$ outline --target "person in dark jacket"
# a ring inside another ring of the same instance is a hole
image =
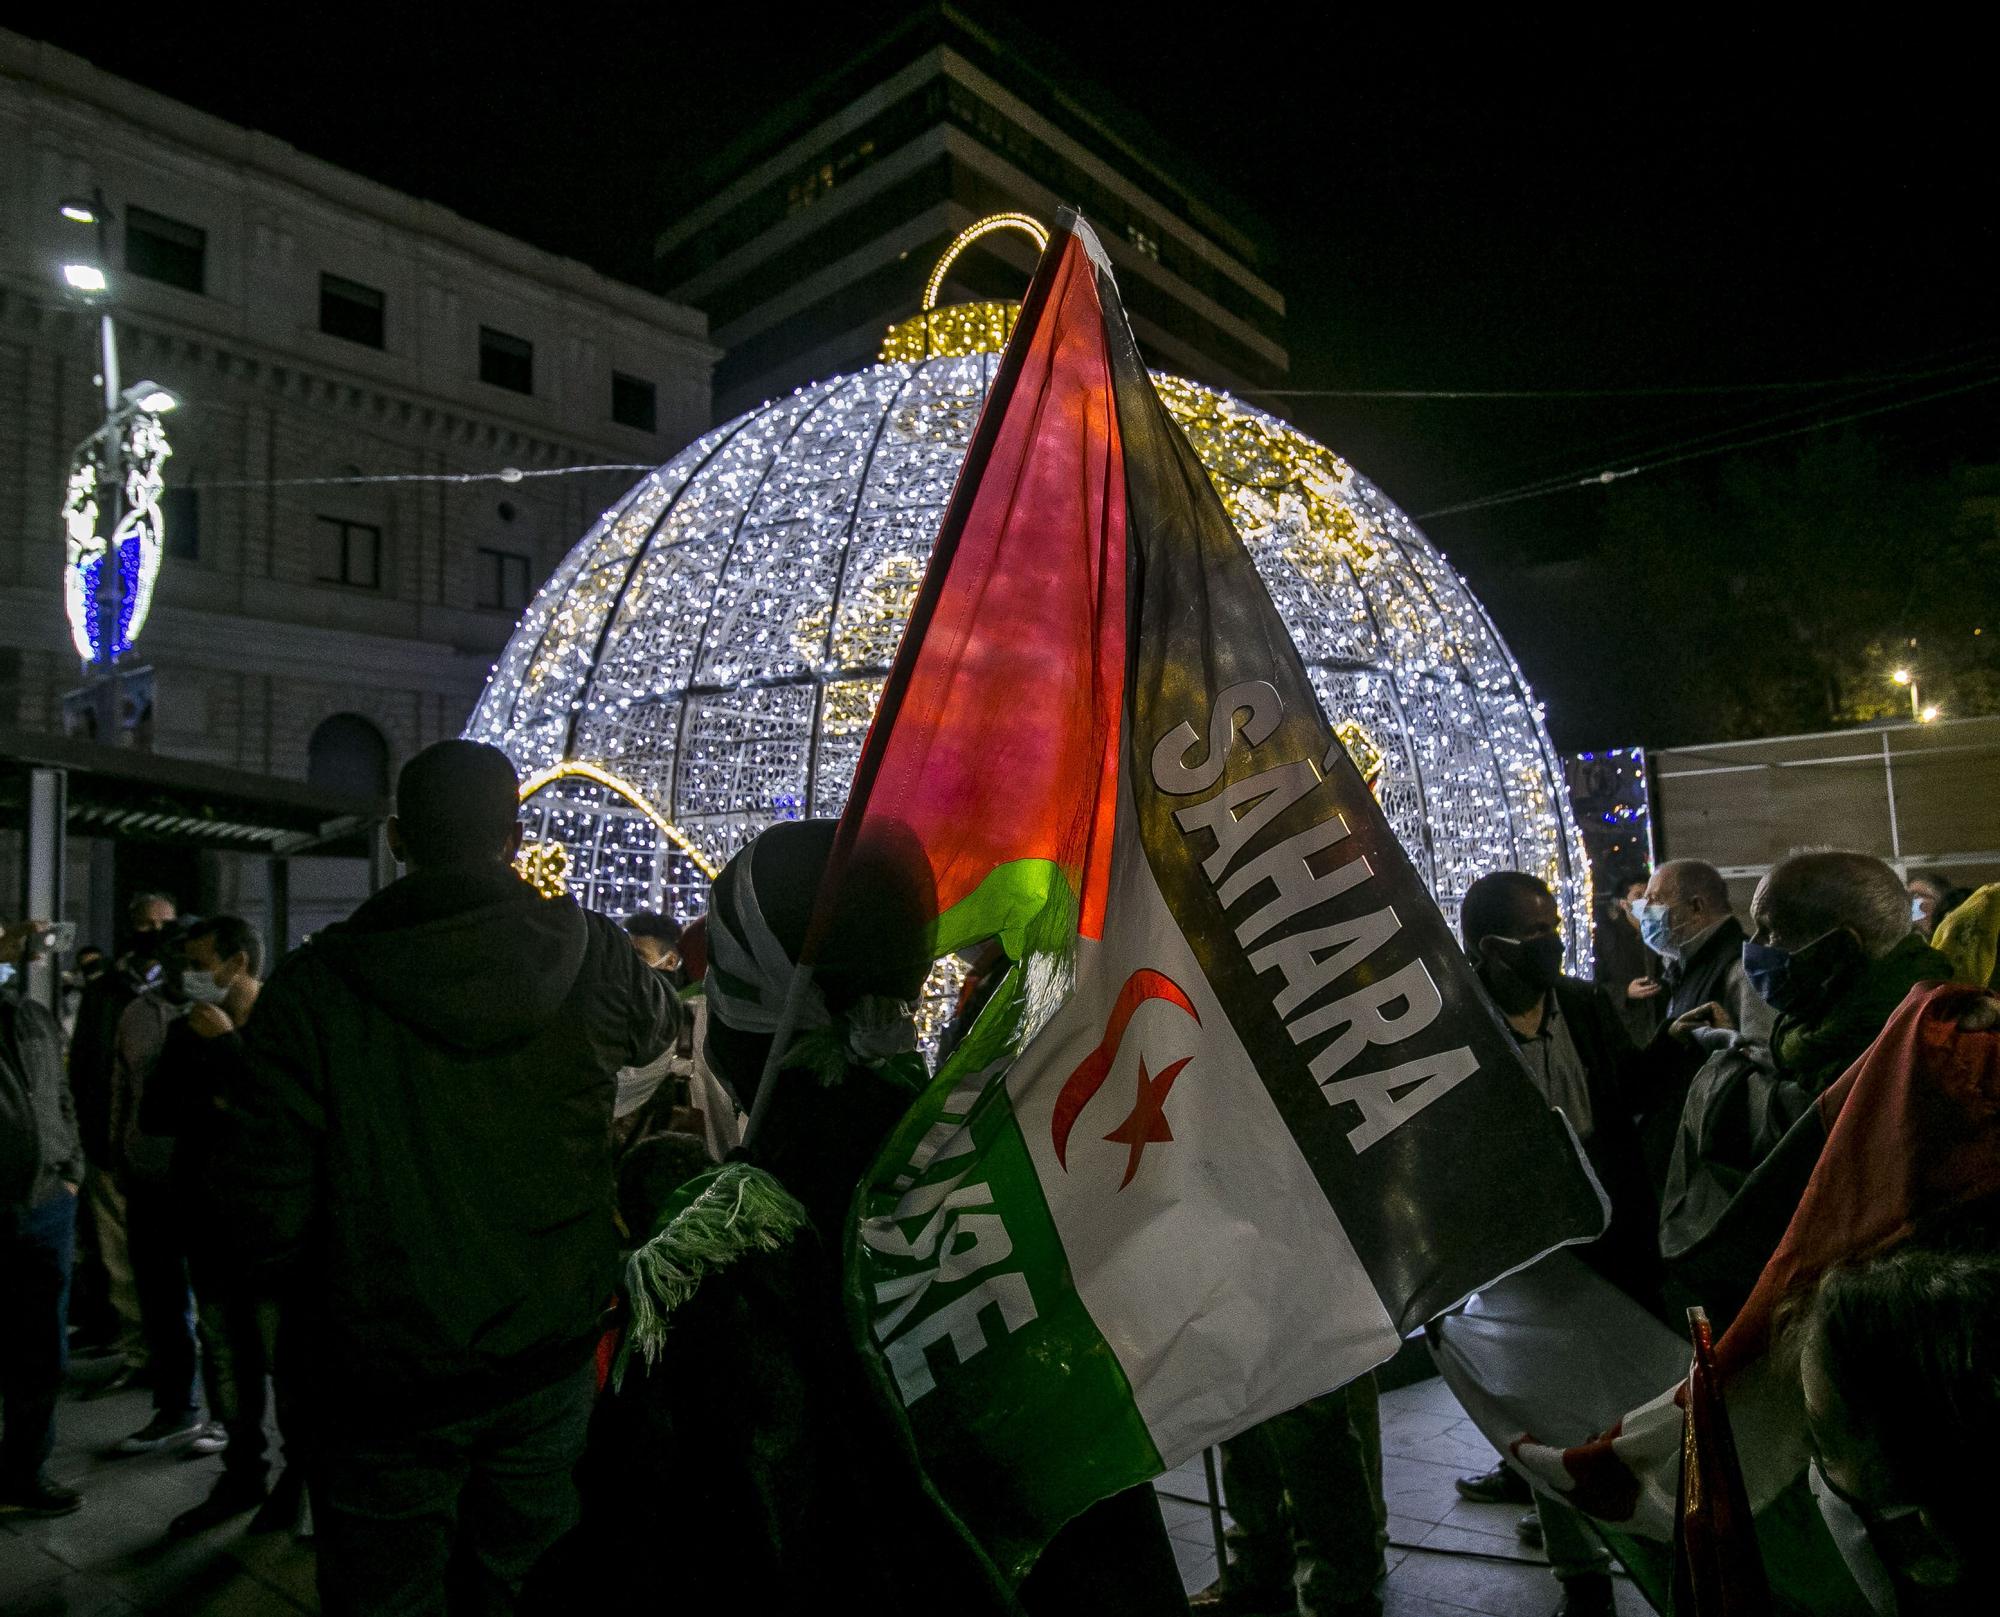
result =
[[[1575,1250],[1584,1262],[1643,1305],[1660,1312],[1661,1268],[1657,1243],[1657,1206],[1646,1174],[1634,1117],[1635,1052],[1613,1010],[1591,984],[1564,976],[1560,913],[1548,886],[1524,872],[1504,871],[1483,875],[1469,887],[1461,907],[1461,935],[1481,982],[1519,1046],[1529,1076],[1550,1106],[1565,1114],[1611,1204],[1610,1223],[1598,1240]],[[1556,1617],[1606,1617],[1614,1610],[1608,1555],[1571,1508],[1539,1493],[1535,1499],[1541,1534],[1562,1595]],[[1495,1481],[1491,1476],[1465,1479],[1460,1489],[1472,1496]]]
[[[1593,977],[1618,1012],[1634,1045],[1644,1046],[1660,1027],[1663,987],[1660,977],[1661,961],[1641,933],[1635,906],[1643,902],[1649,880],[1643,872],[1618,879],[1595,933]]]
[[[591,1355],[618,1272],[610,1141],[616,1071],[653,1060],[675,1038],[679,1005],[610,920],[534,890],[510,866],[521,842],[515,769],[495,747],[450,740],[423,750],[402,769],[388,839],[410,873],[288,957],[266,985],[244,1039],[248,1073],[217,1148],[210,1181],[239,1266],[252,1279],[286,1279],[282,1305],[307,1319],[308,1379],[321,1426],[311,1487],[322,1609],[332,1617],[375,1612],[509,1611],[533,1562],[575,1519],[573,1470],[582,1448],[592,1389]]]
[[[85,1342],[117,1348],[126,1363],[105,1390],[121,1389],[146,1368],[146,1349],[137,1289],[129,1253],[125,1199],[114,1172],[117,1156],[112,1135],[112,1097],[119,1025],[124,1012],[158,971],[158,941],[179,914],[174,900],[161,892],[140,892],[128,903],[123,947],[117,959],[86,981],[73,1019],[68,1072],[86,1159],[86,1175],[79,1211],[76,1288],[73,1310]]]
[[[13,979],[0,988],[0,1424],[0,1515],[65,1515],[81,1505],[81,1495],[50,1478],[44,1468],[52,1449],[55,1411],[66,1364],[68,1290],[78,1186],[84,1169],[71,1092],[63,1077],[61,1027],[47,1008],[18,994],[18,968],[43,928],[39,922],[0,926],[0,975]]]
[[[1818,1157],[1818,1136],[1797,1129],[1819,1095],[1865,1053],[1914,986],[1952,980],[1953,966],[1915,931],[1903,882],[1884,861],[1860,852],[1825,850],[1792,854],[1761,880],[1751,903],[1755,935],[1742,945],[1742,964],[1753,987],[1777,1014],[1766,1045],[1744,1038],[1727,1011],[1712,1003],[1687,1014],[1682,1023],[1702,1026],[1708,1042],[1726,1044],[1693,1083],[1684,1109],[1662,1200],[1662,1247],[1677,1290],[1701,1302],[1720,1329],[1742,1305],[1785,1230]]]
[[[1689,1085],[1707,1053],[1693,1031],[1709,1021],[1705,1007],[1716,1004],[1748,1041],[1767,1042],[1775,1016],[1745,975],[1740,949],[1747,935],[1732,911],[1726,882],[1714,865],[1691,859],[1664,862],[1654,873],[1634,911],[1643,936],[1663,960],[1662,1024],[1642,1047],[1641,1134],[1650,1179],[1657,1191],[1664,1183]]]

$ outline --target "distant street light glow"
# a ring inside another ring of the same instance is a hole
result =
[[[96,213],[86,204],[75,202],[65,202],[60,209],[62,217],[77,223],[87,224],[96,223]]]
[[[1923,708],[1919,716],[1921,722],[1929,723],[1934,722],[1941,716],[1941,708],[1936,705],[1928,705]]]
[[[79,263],[70,263],[63,266],[63,274],[66,282],[73,289],[84,292],[102,292],[106,290],[107,282],[103,271],[94,265]]]
[[[1911,683],[1912,677],[1911,671],[1906,668],[1897,668],[1892,675],[1893,681],[1899,685],[1907,685]]]

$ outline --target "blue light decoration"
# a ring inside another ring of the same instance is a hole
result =
[[[1644,749],[1635,747],[1583,752],[1566,759],[1567,784],[1587,852],[1596,893],[1615,898],[1620,881],[1649,872],[1652,862],[1651,812]]]
[[[85,663],[109,664],[132,648],[147,620],[164,550],[164,524],[159,502],[164,487],[163,466],[173,452],[158,414],[134,406],[77,450],[68,481],[62,517],[65,535],[65,607],[75,650]],[[119,479],[122,470],[122,502],[116,528],[108,540],[101,532],[100,494],[107,483]],[[103,573],[108,558],[115,555],[118,570],[117,619],[107,634],[102,612]]]

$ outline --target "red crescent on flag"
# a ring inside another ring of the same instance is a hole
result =
[[[1120,991],[1109,1018],[1100,1044],[1071,1074],[1056,1098],[1051,1125],[1052,1139],[1059,1163],[1067,1171],[1066,1146],[1077,1118],[1109,1077],[1129,1022],[1143,1003],[1157,998],[1178,1006],[1199,1024],[1199,1015],[1188,996],[1172,979],[1152,968],[1141,968],[1133,972]]]

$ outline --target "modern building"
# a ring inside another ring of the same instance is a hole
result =
[[[55,731],[82,668],[64,616],[62,509],[73,449],[100,425],[97,315],[64,287],[63,263],[101,250],[95,227],[62,217],[64,200],[95,197],[108,206],[108,289],[125,381],[153,380],[182,396],[167,426],[164,560],[149,620],[131,658],[155,670],[154,752],[361,795],[380,792],[412,751],[459,730],[530,594],[604,507],[708,424],[714,349],[701,312],[637,290],[100,71],[75,56],[0,30],[0,730]]]
[[[1047,222],[1061,203],[1080,205],[1108,246],[1135,331],[1155,365],[1222,387],[1271,386],[1287,372],[1283,299],[1267,278],[1269,254],[1247,212],[1186,165],[1165,157],[1162,138],[1026,46],[997,39],[948,5],[929,6],[850,63],[738,135],[714,160],[692,171],[668,200],[674,222],[657,238],[659,285],[668,296],[703,309],[726,356],[716,374],[716,413],[725,417],[806,383],[871,362],[886,327],[916,312],[927,272],[962,226],[993,213],[1019,209]],[[957,260],[940,302],[1018,297],[1033,262],[1033,247],[1016,235],[997,234]]]

